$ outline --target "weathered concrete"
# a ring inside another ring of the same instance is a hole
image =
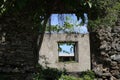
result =
[[[46,66],[54,68],[57,68],[63,70],[61,69],[65,69],[69,72],[77,72],[89,70],[91,69],[90,66],[91,68],[90,61],[90,51],[89,38],[89,34],[84,35],[84,36],[80,34],[45,34],[42,45],[41,49],[39,53],[39,64],[43,65],[41,66]],[[77,58],[78,56],[78,62],[59,62],[58,59],[58,42],[60,41],[71,41],[76,42],[78,43],[77,56],[78,54]]]

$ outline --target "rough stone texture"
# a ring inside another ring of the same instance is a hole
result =
[[[6,78],[2,79],[3,80],[31,80],[31,72],[33,72],[33,68],[35,59],[33,52],[33,42],[34,44],[33,36],[34,36],[30,22],[26,22],[26,18],[19,20],[16,19],[18,18],[10,17],[10,19],[8,15],[7,19],[3,18],[1,19],[0,17],[0,78],[1,80],[1,76]],[[93,33],[90,33],[91,37],[90,36],[91,41],[91,45],[92,61],[92,67],[97,76],[101,77],[98,79],[103,80],[100,78],[103,78],[107,80],[120,80],[120,19],[113,28],[107,27],[109,28],[105,28],[101,27]],[[81,37],[81,34],[79,37],[82,42],[80,42],[81,48],[79,48],[82,55],[83,56],[79,55],[80,65],[77,63],[69,64],[59,63],[57,66],[49,64],[51,65],[49,66],[55,67],[59,66],[63,69],[66,64],[66,67],[70,67],[69,69],[72,71],[80,71],[88,69],[90,69],[90,53],[88,49],[85,44],[89,45],[89,43],[86,43],[86,39],[83,37],[87,37],[87,42],[89,42],[89,40],[88,36]],[[75,36],[68,36],[66,40],[70,41],[69,40]],[[50,35],[47,42],[49,42],[49,40],[53,40],[51,43],[54,41],[54,38],[50,38]],[[50,43],[47,45],[52,48]],[[88,59],[88,63],[84,62],[87,60],[85,59]],[[47,56],[50,57],[52,60],[54,56],[54,54],[53,57]],[[46,52],[48,53],[45,54],[50,55],[47,51]],[[62,39],[60,36],[58,39]],[[79,39],[75,38],[73,39],[77,40]],[[82,48],[84,48],[83,51],[82,50],[81,52]],[[41,52],[40,55],[42,55]],[[75,65],[77,64],[78,66]],[[86,54],[85,52],[86,50]],[[78,68],[79,66],[79,70]]]
[[[114,77],[114,79],[112,80],[119,80],[120,78],[120,25],[118,25],[118,21],[116,25],[117,26],[115,26],[111,28],[112,27],[104,28],[106,27],[101,27],[98,29],[93,33],[91,33],[91,46],[92,60],[92,67],[95,72],[97,75],[102,77],[104,75],[100,75],[104,73],[108,73],[110,74],[109,77]],[[97,44],[93,44],[92,46],[92,43],[96,43]],[[107,77],[105,74],[104,77],[105,75],[107,79]],[[92,37],[93,36],[95,37]]]
[[[61,69],[65,69],[69,72],[77,72],[89,70],[91,69],[90,56],[90,51],[89,38],[89,34],[84,35],[84,36],[80,34],[64,34],[60,33],[62,34],[45,34],[42,45],[41,49],[39,53],[39,62],[41,65],[55,68]],[[78,46],[77,52],[78,62],[59,62],[58,59],[58,44],[59,40],[61,42],[70,41],[77,42]]]
[[[30,26],[26,23],[27,24],[22,24],[22,21],[20,22],[14,18],[12,17],[7,17],[7,19],[3,18],[4,19],[0,19],[0,73],[6,74],[11,74],[11,78],[10,75],[8,76],[9,78],[9,80],[25,80],[23,79],[10,79],[16,75],[14,74],[16,74],[20,73],[18,74],[25,76],[25,72],[26,74],[30,72],[30,73],[33,72],[34,66],[34,62],[33,45],[32,29],[30,29]],[[15,75],[12,75],[13,74]]]

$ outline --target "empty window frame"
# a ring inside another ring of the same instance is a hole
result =
[[[72,61],[77,62],[78,60],[77,55],[78,57],[77,50],[77,42],[58,42],[58,54],[59,62],[65,62]]]

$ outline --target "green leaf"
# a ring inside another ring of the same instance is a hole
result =
[[[87,2],[90,8],[92,7],[92,3],[88,2]]]

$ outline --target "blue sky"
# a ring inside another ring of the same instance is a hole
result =
[[[65,53],[68,54],[74,54],[74,46],[72,45],[62,44],[64,45],[60,45],[58,46],[62,48],[62,51],[59,52],[59,54]],[[69,53],[66,53],[67,51]],[[64,52],[65,50],[66,52]]]
[[[78,17],[74,14],[62,14],[64,17],[64,19],[62,20],[66,20],[65,17],[71,17],[69,18],[71,19],[67,20],[70,24],[74,24],[73,29],[71,29],[75,31],[73,32],[84,34],[88,33],[87,25],[88,23],[88,18],[86,13],[84,13],[85,23],[81,26],[79,25],[82,21],[81,17],[78,21],[77,18]],[[57,14],[52,14],[51,17],[51,25],[58,25],[62,27],[63,24],[62,23],[63,21],[59,21],[59,17],[58,19],[59,15]]]

